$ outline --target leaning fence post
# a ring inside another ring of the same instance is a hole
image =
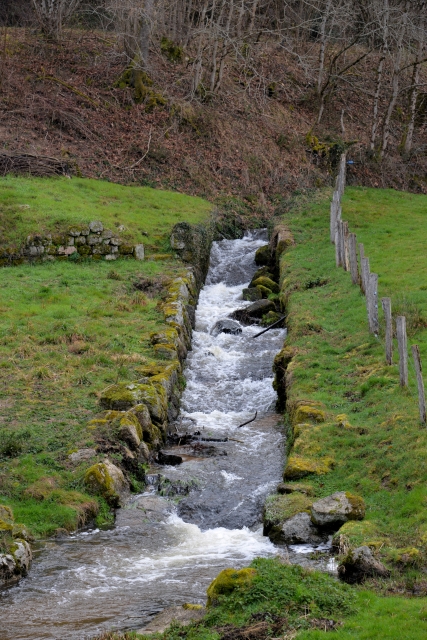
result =
[[[368,316],[369,322],[369,329],[372,334],[378,335],[379,331],[378,312],[378,275],[374,273],[370,273],[368,278],[367,295]]]
[[[411,346],[417,379],[418,390],[419,410],[421,423],[426,424],[426,407],[424,385],[422,374],[422,367],[418,344]]]
[[[396,319],[396,329],[398,345],[399,355],[399,362],[400,384],[403,387],[408,385],[408,368],[407,345],[406,324],[406,320],[405,316],[398,316]]]
[[[363,243],[359,243],[360,268],[361,271],[360,276],[360,287],[362,292],[365,293],[364,277],[363,268],[364,250],[364,245]]]
[[[357,259],[356,240],[356,234],[350,232],[348,239],[349,260],[350,266],[350,271],[353,284],[358,284],[359,280],[358,265]]]
[[[393,344],[392,340],[393,336],[392,322],[391,305],[391,298],[382,298],[381,301],[386,323],[385,335],[386,343],[386,361],[388,365],[392,365],[392,358]]]
[[[337,220],[336,243],[336,266],[342,266],[344,258],[343,253],[343,223],[341,219]]]

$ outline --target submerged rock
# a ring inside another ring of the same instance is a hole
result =
[[[242,296],[243,300],[253,302],[262,299],[262,292],[256,287],[249,287],[242,290]]]
[[[216,336],[222,333],[237,335],[243,332],[239,322],[227,319],[223,319],[216,322],[210,331],[211,335]]]
[[[350,551],[342,560],[338,568],[338,574],[341,579],[349,584],[360,583],[370,577],[388,577],[390,574],[389,570],[378,560],[374,556],[370,548],[366,546],[362,546]]]
[[[245,309],[248,315],[256,318],[260,318],[266,313],[270,311],[275,311],[275,306],[273,301],[263,299],[265,300],[260,300],[252,304]]]
[[[178,455],[166,453],[162,451],[159,451],[158,455],[157,462],[162,465],[170,465],[175,466],[181,464],[183,461],[182,457]]]
[[[335,493],[317,501],[312,505],[311,510],[312,521],[318,526],[327,527],[338,527],[350,520],[363,520],[365,513],[365,507],[363,499],[348,492],[335,492]]]
[[[177,622],[182,626],[187,626],[193,622],[200,620],[203,618],[206,612],[205,608],[201,605],[189,605],[185,604],[181,606],[174,606],[168,607],[158,614],[144,627],[136,632],[143,635],[158,633],[163,633],[173,622]]]

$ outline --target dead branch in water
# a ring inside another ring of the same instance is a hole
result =
[[[254,418],[251,419],[239,425],[237,428],[240,428],[247,425],[248,424],[256,420],[257,416],[257,410],[254,417]]]

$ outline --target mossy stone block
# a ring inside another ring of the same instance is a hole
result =
[[[293,413],[292,420],[294,424],[306,423],[310,421],[318,423],[324,422],[326,418],[326,414],[325,411],[310,405],[304,405],[304,404],[297,407]]]
[[[243,300],[253,302],[257,300],[262,299],[262,291],[256,287],[249,287],[242,290],[242,296]]]
[[[127,484],[122,471],[107,459],[104,462],[95,464],[87,470],[84,479],[85,484],[88,490],[97,495],[101,495],[107,502],[111,506],[115,508],[119,506],[123,503],[123,496],[127,488]]]

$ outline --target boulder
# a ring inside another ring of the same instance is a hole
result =
[[[103,408],[117,410],[127,410],[134,406],[141,404],[145,404],[154,423],[158,425],[163,425],[167,418],[167,402],[166,393],[158,388],[151,384],[141,384],[140,383],[120,383],[111,385],[105,389],[100,399],[100,403]]]
[[[136,416],[128,412],[127,412],[120,421],[119,434],[118,434],[120,439],[127,443],[129,447],[133,450],[138,450],[141,442],[143,433],[142,428]]]
[[[83,461],[90,459],[96,455],[96,450],[91,448],[84,448],[70,454],[68,458],[72,463],[77,464]]]
[[[256,574],[256,570],[251,568],[244,568],[239,570],[235,570],[230,568],[222,571],[219,574],[211,583],[207,590],[207,607],[213,606],[217,601],[219,596],[230,594],[235,590],[244,588],[250,586]]]
[[[9,549],[9,551],[13,558],[15,562],[16,567],[15,571],[17,571],[21,576],[25,576],[28,572],[31,565],[32,557],[32,553],[31,548],[27,541],[22,539],[15,539]]]
[[[92,493],[102,495],[111,507],[117,507],[123,505],[128,486],[122,471],[107,459],[103,463],[99,463],[94,465],[88,469],[85,475],[84,480],[86,486]]]
[[[314,406],[310,404],[304,404],[304,400],[298,404],[298,405],[292,412],[292,422],[295,424],[305,423],[309,421],[312,421],[320,423],[325,421],[326,417],[325,411]]]
[[[312,522],[309,514],[305,512],[297,514],[283,523],[280,537],[281,541],[287,544],[299,544],[303,543],[314,544],[318,544],[325,540],[320,534],[318,530]]]
[[[367,578],[376,577],[380,577],[384,578],[390,575],[389,570],[378,560],[374,556],[370,548],[366,546],[362,546],[348,552],[346,556],[342,559],[338,567],[338,574],[340,579],[350,584],[361,583]]]
[[[301,515],[304,511],[310,520],[309,512],[312,502],[307,496],[300,493],[293,493],[289,495],[270,495],[265,502],[263,518],[264,523],[263,534],[268,536],[272,541],[283,542],[283,528],[286,523],[297,515]]]
[[[363,520],[365,513],[365,507],[363,499],[348,492],[335,492],[335,493],[317,501],[311,506],[311,516],[313,523],[318,526],[325,527],[337,528],[349,520]]]
[[[250,287],[248,288],[244,288],[242,292],[242,299],[246,301],[254,302],[258,300],[262,299],[262,293],[258,288],[254,287]]]
[[[270,263],[271,259],[271,253],[269,245],[266,245],[261,247],[256,251],[255,256],[255,263],[258,265],[267,265]]]
[[[274,276],[270,271],[268,266],[263,266],[258,269],[257,270],[253,276],[251,282],[249,286],[252,287],[254,286],[254,281],[261,277],[265,277],[269,278],[274,281]]]
[[[268,298],[272,293],[272,291],[268,288],[262,285],[257,285],[257,289],[261,294],[262,299],[268,299]]]
[[[262,286],[268,289],[273,293],[278,293],[280,292],[280,288],[278,284],[268,277],[264,276],[261,276],[253,282],[253,286],[255,287]]]
[[[240,325],[237,321],[226,319],[221,320],[217,321],[210,331],[210,335],[216,336],[222,333],[231,334],[236,335],[242,333],[242,329]]]
[[[245,309],[246,314],[252,317],[261,318],[265,314],[270,311],[275,311],[275,306],[273,301],[265,299],[254,302]]]

